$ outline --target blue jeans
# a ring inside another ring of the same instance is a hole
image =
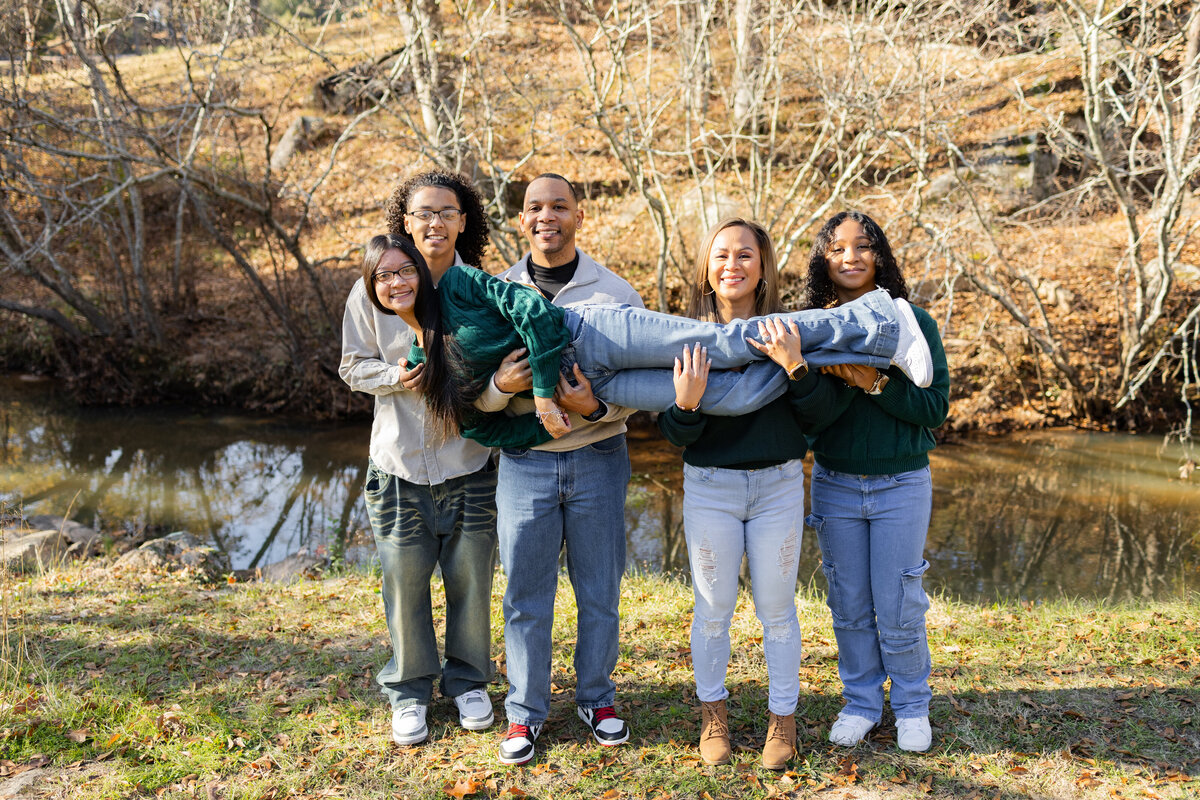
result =
[[[666,410],[676,399],[671,366],[687,344],[706,346],[713,365],[701,403],[705,413],[720,416],[738,416],[753,411],[783,394],[788,378],[778,366],[746,341],[746,337],[759,338],[757,318],[719,324],[619,305],[585,305],[563,309],[572,340],[563,353],[564,366],[577,361],[597,396],[606,401],[629,408],[653,411]],[[879,289],[833,309],[813,309],[772,316],[796,320],[806,359],[812,368],[841,363],[856,363],[886,369],[895,352],[899,327],[893,302],[886,290]],[[742,372],[728,371],[749,364]]]
[[[794,714],[799,694],[798,672],[801,660],[801,634],[794,600],[803,527],[803,462],[798,459],[774,467],[751,470],[727,469],[684,465],[683,514],[695,603],[691,633],[691,650],[698,700],[710,702],[728,698],[725,681],[730,652],[729,628],[735,610],[743,552],[749,564],[755,612],[763,628],[763,644],[769,682],[769,711],[782,716]]]
[[[548,716],[550,703],[552,628],[560,552],[565,544],[567,567],[578,609],[574,664],[577,682],[575,703],[587,709],[614,705],[615,686],[611,678],[618,657],[620,584],[626,557],[624,503],[630,470],[624,434],[567,452],[504,449],[500,458],[497,498],[500,557],[509,580],[504,599],[505,639],[509,691],[504,705],[509,723],[526,724],[542,723]]]
[[[823,569],[829,585],[828,601],[839,651],[839,673],[844,686],[845,712],[876,721],[882,718],[885,679],[891,678],[891,704],[897,719],[927,717],[931,693],[928,680],[932,669],[924,619],[929,603],[921,579],[930,564],[922,557],[931,513],[932,486],[929,468],[888,475],[857,475],[830,471],[815,463],[812,470],[811,495],[812,514],[805,520],[816,530],[823,558]]]
[[[486,685],[490,677],[490,602],[496,545],[495,470],[490,464],[483,470],[434,485],[413,484],[370,464],[364,495],[382,569],[382,595],[393,656],[376,678],[394,708],[431,702],[433,682],[440,677],[440,692],[449,698]],[[446,596],[446,624],[444,661],[439,661],[432,615],[430,582],[435,566],[440,564]]]

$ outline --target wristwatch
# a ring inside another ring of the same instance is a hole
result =
[[[785,370],[790,381],[797,381],[803,379],[808,373],[809,369],[806,361],[802,360],[798,363],[793,365]]]
[[[608,410],[608,408],[602,399],[596,398],[598,404],[596,409],[588,415],[581,415],[583,419],[589,422],[597,422],[604,417]]]
[[[890,380],[889,376],[881,371],[877,370],[877,376],[874,382],[870,388],[864,391],[869,395],[879,395]]]

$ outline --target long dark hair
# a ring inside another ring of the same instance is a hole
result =
[[[759,252],[762,275],[755,294],[755,315],[767,315],[785,310],[779,294],[779,277],[776,252],[769,234],[763,226],[755,222],[739,218],[728,218],[719,222],[708,231],[702,246],[697,253],[693,274],[693,284],[687,315],[693,318],[707,321],[724,322],[720,317],[708,276],[709,258],[715,238],[724,230],[734,227],[744,227],[754,236]]]
[[[489,228],[482,196],[470,181],[460,174],[437,170],[418,174],[404,182],[393,191],[385,206],[385,218],[389,233],[405,236],[404,221],[411,198],[419,189],[427,187],[444,188],[455,193],[466,219],[464,230],[458,235],[454,247],[465,263],[476,267],[481,266],[483,254],[489,243]]]
[[[859,211],[842,211],[830,218],[820,229],[813,243],[810,255],[806,285],[806,308],[824,308],[838,302],[834,284],[830,278],[827,254],[837,227],[847,220],[853,220],[860,224],[871,245],[871,249],[875,255],[875,283],[877,287],[886,289],[893,298],[908,299],[908,290],[887,238],[881,227],[869,216]]]
[[[448,430],[461,428],[463,420],[473,409],[473,403],[482,390],[482,383],[471,381],[454,337],[444,329],[436,287],[425,260],[413,242],[405,237],[390,233],[373,236],[366,246],[362,267],[362,276],[367,295],[373,305],[385,314],[396,314],[379,300],[373,276],[383,256],[389,249],[399,249],[412,259],[418,270],[418,288],[414,304],[414,315],[421,328],[425,362],[422,393],[429,411]]]

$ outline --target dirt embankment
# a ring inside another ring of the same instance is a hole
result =
[[[787,300],[801,302],[808,247],[822,219],[849,204],[883,222],[914,296],[939,320],[954,378],[948,434],[1067,423],[1101,427],[1166,427],[1181,420],[1180,384],[1193,380],[1171,335],[1200,295],[1197,245],[1169,230],[1171,269],[1147,282],[1136,271],[1154,263],[1155,163],[1138,161],[1144,191],[1125,197],[1108,189],[1086,154],[1087,132],[1075,123],[1088,106],[1082,45],[1058,33],[1040,4],[1003,36],[985,19],[920,18],[946,6],[918,2],[889,15],[854,17],[840,7],[754,28],[762,70],[749,85],[739,77],[738,20],[715,20],[708,39],[692,40],[684,16],[618,25],[615,17],[531,7],[441,19],[440,60],[457,82],[452,144],[435,141],[422,108],[422,89],[398,66],[396,19],[365,9],[321,29],[267,30],[216,55],[200,46],[125,57],[90,72],[66,61],[26,81],[5,103],[16,130],[37,131],[23,144],[26,170],[5,178],[8,252],[0,317],[0,368],[55,375],[85,403],[201,403],[329,417],[370,414],[371,398],[351,393],[337,377],[342,301],[357,276],[357,245],[383,226],[382,204],[397,182],[448,156],[474,175],[489,201],[494,236],[483,267],[498,272],[522,251],[514,219],[526,182],[544,170],[574,178],[585,195],[580,247],[630,280],[651,306],[680,311],[702,232],[716,217],[735,214],[764,220],[777,242]],[[107,115],[126,127],[92,126],[84,75],[111,86]],[[1186,79],[1185,50],[1163,20],[1164,64]],[[1147,364],[1153,365],[1136,401],[1119,406],[1120,393]],[[1162,135],[1152,107],[1139,108],[1142,135]],[[1129,208],[1142,231],[1131,259]],[[1190,220],[1196,202],[1189,193],[1175,216]],[[1161,306],[1159,317],[1133,317],[1130,308]],[[30,108],[64,110],[59,116],[28,116]],[[741,89],[757,90],[746,114]],[[1130,353],[1132,331],[1145,341]],[[1155,295],[1167,274],[1171,291]]]

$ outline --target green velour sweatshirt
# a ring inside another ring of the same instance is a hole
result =
[[[853,474],[895,474],[929,466],[928,453],[936,444],[931,430],[941,425],[948,415],[949,397],[949,371],[943,346],[935,322],[926,311],[914,306],[913,310],[932,353],[933,377],[930,387],[918,388],[895,366],[888,368],[889,381],[880,394],[873,396],[829,378],[837,385],[837,397],[834,402],[835,420],[810,436],[810,445],[816,461],[829,470]]]

